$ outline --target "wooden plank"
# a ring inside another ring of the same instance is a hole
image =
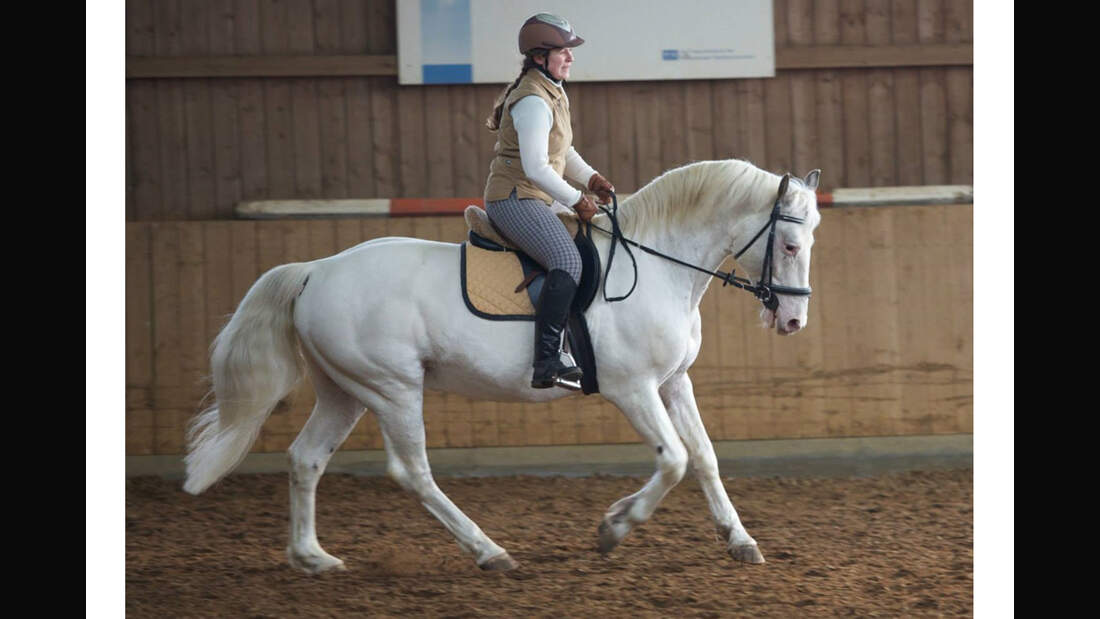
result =
[[[322,197],[322,161],[317,80],[290,79],[292,111],[293,141],[293,155],[296,187],[294,195],[305,197]],[[290,28],[289,37],[290,50],[299,53],[313,53],[315,45],[310,0],[288,0],[288,15]]]
[[[935,308],[929,307],[925,292],[934,275],[929,272],[926,257],[927,249],[920,240],[921,220],[928,212],[928,208],[906,208],[894,214],[895,256],[898,285],[898,304],[895,310],[898,333],[898,363],[905,368],[912,368],[930,359],[930,342],[926,335],[935,319]],[[927,414],[929,403],[926,386],[911,379],[901,381],[901,409],[896,431],[901,434],[928,434],[932,432],[931,416]]]
[[[162,202],[163,191],[162,186],[159,145],[160,141],[160,115],[158,107],[158,87],[152,83],[132,84],[127,87],[127,154],[131,170],[127,187],[128,205],[126,216],[128,221],[146,221],[158,218],[163,209]]]
[[[460,243],[466,240],[469,228],[465,222],[464,218],[454,217],[440,217],[440,240],[444,242],[455,243]]]
[[[662,150],[660,106],[656,87],[654,83],[640,82],[633,88],[632,95],[635,99],[635,133],[637,141],[637,177],[639,185],[643,186],[663,172]]]
[[[793,140],[792,129],[793,112],[792,107],[790,77],[783,74],[778,74],[774,79],[764,81],[765,120],[765,151],[767,156],[765,169],[781,174],[793,170],[792,144]]]
[[[396,39],[396,3],[390,0],[368,0],[368,52],[372,54],[391,54],[396,53],[397,44]]]
[[[818,138],[815,97],[814,74],[811,70],[790,70],[791,122],[792,141],[791,154],[791,169],[803,174],[815,168],[820,168],[818,153]],[[787,7],[788,48],[802,48],[812,46],[814,41],[813,18],[813,0],[788,0]]]
[[[155,411],[144,409],[128,409],[125,414],[125,452],[126,456],[145,455],[152,455],[156,454],[155,431]]]
[[[559,445],[575,445],[578,441],[578,432],[576,412],[576,408],[579,403],[576,396],[562,398],[551,402],[546,405],[546,414],[550,424],[549,439],[550,444]]]
[[[892,217],[898,209],[874,209],[854,218],[860,225],[852,232],[866,240],[861,249],[854,252],[849,247],[849,256],[854,258],[846,264],[850,270],[857,260],[864,260],[862,272],[869,275],[868,281],[857,283],[857,288],[866,291],[866,300],[852,317],[853,324],[864,325],[854,342],[857,346],[853,355],[876,367],[890,370],[876,375],[868,388],[861,391],[862,397],[853,403],[853,414],[869,434],[894,434],[900,414],[901,393],[895,376],[900,366],[895,308],[898,303],[896,255]]]
[[[212,114],[214,177],[214,208],[211,216],[217,218],[231,218],[234,206],[243,198],[241,126],[238,103],[242,98],[242,83],[238,81],[222,80],[211,80],[210,91]]]
[[[258,80],[239,80],[238,85],[238,130],[237,141],[239,145],[241,199],[257,199],[268,196],[266,152],[266,128],[264,90],[263,84]],[[236,18],[234,22],[234,44],[236,52],[243,55],[254,55],[262,53],[260,8],[258,0],[239,0],[236,4]]]
[[[270,197],[285,197],[294,195],[294,165],[292,144],[291,93],[289,81],[284,79],[263,81],[265,165],[267,181],[265,194]],[[262,53],[266,55],[285,53],[289,50],[286,4],[270,0],[262,0],[259,6],[260,42]]]
[[[477,177],[477,191],[470,196],[483,196],[490,163],[495,154],[494,148],[497,137],[497,133],[489,130],[486,124],[487,119],[494,109],[496,97],[502,90],[499,85],[478,85],[474,87],[476,103],[476,147],[478,172]],[[587,151],[585,147],[587,142],[578,142],[584,135],[574,134],[574,145],[583,157]],[[571,114],[576,114],[577,110],[571,110]]]
[[[397,125],[394,121],[397,116],[397,88],[393,81],[379,78],[372,78],[368,82],[371,110],[371,141],[370,145],[375,187],[374,196],[392,196],[399,195],[400,179],[400,147],[398,140],[399,133],[395,130]]]
[[[347,110],[347,138],[346,142],[347,156],[347,196],[353,198],[365,198],[377,195],[373,170],[374,164],[374,152],[373,145],[370,82],[366,79],[350,79],[345,82],[345,94]]]
[[[354,219],[343,219],[335,221],[335,241],[336,243],[335,248],[336,252],[341,252],[357,245],[365,240],[358,221]]]
[[[153,298],[152,302],[153,318],[153,345],[155,386],[180,386],[182,380],[176,352],[180,349],[180,289],[179,285],[180,241],[180,223],[160,223],[150,227],[153,277]]]
[[[485,132],[481,111],[478,105],[477,90],[470,86],[455,86],[449,88],[454,122],[452,129],[452,140],[453,196],[477,196],[482,195],[486,178],[487,163],[479,149],[479,134]]]
[[[923,168],[920,121],[921,114],[919,88],[919,76],[916,69],[898,69],[892,71],[894,84],[896,129],[897,143],[894,159],[897,169],[897,175],[893,183],[905,185],[917,185],[923,183]],[[916,0],[892,0],[891,5],[892,24],[891,29],[892,41],[896,44],[915,44],[917,40]]]
[[[154,368],[153,310],[153,284],[151,236],[150,225],[138,223],[126,223],[126,238],[125,280],[126,290],[126,365],[125,374],[127,387],[149,387],[153,386]]]
[[[156,86],[147,82],[127,84],[126,95],[126,221],[146,219],[151,211],[155,212],[159,198],[158,178],[160,169],[156,166],[155,147],[159,139],[157,135]],[[154,15],[151,3],[144,0],[131,0],[126,3],[126,55],[131,56],[153,56],[156,52],[156,43],[154,33]]]
[[[970,183],[973,178],[973,69],[946,69],[945,74],[945,91],[947,102],[947,139],[948,161],[947,167],[948,183]]]
[[[151,56],[156,54],[155,25],[153,9],[153,3],[148,0],[128,0],[125,4],[125,47],[127,56]]]
[[[844,124],[840,75],[837,71],[823,70],[815,73],[815,89],[816,113],[819,142],[819,167],[824,171],[823,182],[826,187],[846,186],[847,178],[843,148],[843,130]],[[840,44],[839,5],[837,0],[820,0],[813,5],[813,41],[816,46],[836,46]],[[805,48],[790,48],[800,50]]]
[[[895,185],[897,176],[897,162],[895,156],[897,145],[895,130],[895,102],[893,88],[893,73],[887,69],[867,71],[869,142],[869,158],[870,162],[869,183],[873,186]],[[891,38],[890,6],[888,0],[869,0],[866,9],[866,37],[869,44],[878,46],[890,44]]]
[[[186,125],[186,156],[188,196],[189,200],[187,214],[189,219],[211,219],[216,212],[214,146],[213,125],[210,85],[207,79],[183,81],[184,113]],[[209,53],[209,20],[207,15],[208,7],[192,2],[186,2],[181,5],[180,53],[188,55]]]
[[[348,145],[349,129],[347,119],[349,105],[345,92],[346,86],[350,80],[343,78],[323,78],[316,80],[316,89],[320,132],[319,136],[321,160],[321,195],[330,198],[343,198],[348,196]],[[338,0],[314,0],[313,19],[315,35],[315,52],[320,53],[339,53],[343,52],[341,7]]]
[[[609,98],[609,85],[600,83],[587,84],[584,97],[580,104],[580,113],[584,118],[581,130],[581,136],[583,140],[577,149],[586,162],[610,180],[619,192],[626,188],[612,177],[610,153]],[[577,144],[577,135],[573,141]]]
[[[973,405],[974,401],[973,382],[974,352],[973,339],[973,205],[954,208],[943,208],[947,233],[945,253],[949,256],[950,267],[944,277],[950,299],[947,311],[951,318],[952,330],[950,353],[947,357],[953,367],[949,402],[954,411],[952,431],[962,433],[973,432]]]
[[[865,71],[845,71],[841,76],[841,86],[843,97],[845,176],[847,186],[867,186],[870,182],[869,134],[867,93],[868,87]],[[866,30],[864,22],[864,7],[863,0],[840,0],[840,39],[843,44],[863,44],[866,40]]]
[[[328,198],[345,198],[349,196],[349,146],[350,128],[348,124],[349,104],[345,81],[341,79],[321,79],[316,83],[318,112],[320,117],[321,195]]]
[[[577,444],[598,444],[603,442],[602,428],[600,422],[600,397],[585,396],[575,403],[577,431]]]
[[[763,80],[757,79],[738,80],[740,104],[739,108],[742,131],[743,158],[762,168],[766,167],[767,157],[766,135],[765,130],[766,115]]]
[[[713,133],[712,102],[711,82],[706,80],[694,80],[682,83],[686,104],[684,109],[687,111],[687,134],[686,144],[688,160],[692,161],[711,160],[715,158],[715,149]]]
[[[186,217],[190,219],[213,219],[217,212],[217,202],[214,175],[215,175],[213,121],[211,114],[211,96],[209,84],[205,81],[188,81],[183,84],[183,116],[185,124],[185,157],[187,184],[187,204]]]
[[[337,241],[337,222],[333,220],[313,220],[306,222],[299,222],[299,226],[305,227],[308,238],[308,260],[315,260],[331,256],[339,252]]]
[[[157,83],[157,101],[159,144],[159,161],[161,184],[160,210],[153,216],[157,219],[186,219],[187,209],[186,122],[184,111],[183,87],[181,82],[168,80]],[[154,23],[156,35],[156,54],[168,56],[179,54],[180,8],[178,2],[164,2],[154,4]]]
[[[206,353],[210,342],[207,338],[206,313],[206,284],[204,274],[205,253],[203,223],[195,222],[181,222],[179,226],[179,270],[178,281],[179,291],[177,296],[179,305],[179,349],[173,353],[177,356],[181,378],[180,386],[192,394],[192,401],[197,404],[208,387],[204,380],[210,371]]]
[[[234,295],[232,270],[233,264],[232,222],[223,221],[202,222],[201,228],[204,251],[202,265],[203,291],[205,295],[205,331],[202,336],[208,347],[227,322],[234,310],[236,302]],[[202,350],[203,364],[207,365],[207,349]]]
[[[635,191],[638,187],[636,147],[636,137],[634,131],[635,103],[629,95],[630,84],[615,84],[610,87],[608,102],[614,101],[614,109],[610,112],[608,136],[610,150],[608,169],[609,175],[605,174],[618,191]]]
[[[973,69],[959,68],[946,69],[949,122],[949,138],[950,158],[949,173],[952,180],[973,178]],[[946,5],[945,28],[945,39],[949,42],[973,42],[973,3],[963,2],[951,2]]]
[[[425,125],[424,154],[426,161],[426,177],[422,177],[418,185],[419,193],[405,195],[440,196],[454,196],[454,140],[452,134],[452,107],[450,99],[450,86],[424,86],[424,118],[421,122]]]
[[[661,166],[662,172],[685,165],[688,161],[686,133],[683,128],[685,104],[684,99],[684,91],[678,82],[666,81],[655,85],[659,102],[660,124],[660,144]],[[627,189],[618,182],[611,179],[619,193]]]
[[[821,223],[815,236],[813,259],[818,267],[813,275],[819,283],[815,289],[821,293],[813,295],[811,303],[817,306],[820,316],[817,323],[821,336],[823,352],[820,373],[827,378],[822,386],[824,431],[827,436],[848,436],[850,431],[852,398],[850,387],[844,377],[851,374],[848,358],[849,304],[847,299],[848,273],[845,264],[846,230],[849,217],[849,209],[823,210]]]
[[[772,16],[774,43],[776,50],[788,47],[789,43],[789,29],[788,18],[789,8],[787,0],[773,0],[772,5]]]
[[[923,170],[922,184],[946,184],[948,179],[946,97],[945,72],[941,69],[921,69],[919,72],[920,80],[921,124],[921,135]],[[942,0],[922,0],[918,2],[917,19],[917,28],[918,40],[923,43],[942,42],[944,35],[944,4]]]
[[[739,100],[739,89],[735,80],[717,80],[712,90],[714,109],[714,136],[716,157],[722,159],[743,158],[741,135]]]
[[[495,406],[497,410],[497,431],[499,438],[498,445],[505,446],[523,444],[522,411],[518,403],[495,402]]]
[[[399,161],[398,174],[400,195],[407,197],[425,197],[427,172],[427,138],[425,124],[424,101],[426,86],[405,86],[397,89],[397,119],[399,142]]]
[[[227,311],[234,311],[247,292],[261,274],[258,262],[259,253],[257,224],[253,222],[233,222],[231,229],[231,261],[229,267],[229,274],[231,279],[230,296],[232,301]]]

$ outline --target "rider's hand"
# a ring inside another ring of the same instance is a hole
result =
[[[608,180],[598,173],[594,173],[590,178],[587,185],[588,189],[597,195],[601,204],[607,204],[611,202],[612,198],[611,193],[614,192],[614,186]]]
[[[582,193],[581,199],[571,207],[577,212],[579,218],[583,221],[586,222],[590,221],[592,217],[598,213],[598,210],[591,198],[590,198]]]

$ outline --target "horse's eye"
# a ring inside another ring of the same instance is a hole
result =
[[[791,243],[786,243],[784,247],[785,254],[786,253],[793,256],[796,255],[799,250],[799,245]]]

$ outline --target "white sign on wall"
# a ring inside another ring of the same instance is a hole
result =
[[[517,46],[519,29],[528,17],[542,11],[566,18],[586,43],[575,49],[570,81],[608,81],[775,77],[772,0],[476,0],[397,0],[399,84],[507,83],[515,79],[523,60]]]

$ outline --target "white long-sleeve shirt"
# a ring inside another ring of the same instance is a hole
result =
[[[521,99],[511,107],[510,112],[520,145],[520,157],[524,172],[529,179],[559,203],[571,207],[581,199],[582,193],[570,185],[550,167],[548,156],[549,135],[553,122],[552,111],[541,97],[532,95]],[[596,170],[589,166],[571,145],[565,157],[564,176],[585,186]],[[560,89],[560,84],[554,84]]]

